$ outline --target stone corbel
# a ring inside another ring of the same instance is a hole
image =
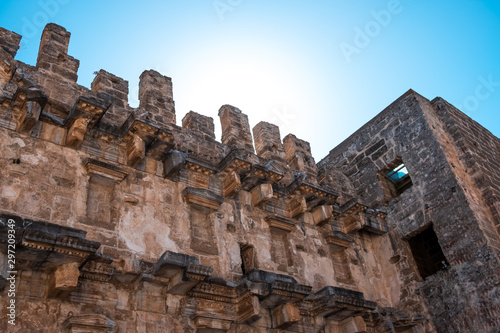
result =
[[[250,191],[257,186],[264,183],[269,183],[273,184],[277,182],[283,178],[283,175],[275,171],[270,170],[267,166],[263,166],[255,164],[251,166],[249,171],[242,180],[242,188],[247,191]]]
[[[66,146],[71,147],[76,149],[80,146],[83,141],[88,128],[88,123],[89,123],[88,119],[78,118],[73,123],[71,127],[69,128],[66,139]]]
[[[184,166],[186,162],[187,153],[185,153],[175,150],[170,150],[172,151],[168,152],[164,161],[164,177],[170,177],[176,175]]]
[[[251,192],[253,206],[260,206],[272,198],[273,198],[273,189],[271,184],[263,184],[256,186]]]
[[[321,187],[305,182],[302,177],[298,177],[286,187],[290,195],[297,196],[301,196],[305,197],[307,203],[307,207],[308,211],[311,211],[317,207],[321,205],[333,205],[335,202],[338,196],[337,194],[331,191]]]
[[[165,160],[167,153],[172,148],[174,139],[171,132],[149,123],[135,118],[135,115],[132,114],[123,125],[121,131],[123,137],[123,141],[126,145],[127,149],[127,156],[129,148],[136,152],[132,154],[133,159],[128,159],[130,164],[129,165],[135,165],[146,157],[156,160]],[[144,142],[142,144],[136,139],[139,138]]]
[[[325,240],[328,245],[329,243],[330,250],[333,252],[338,252],[347,249],[353,241],[353,239],[349,236],[342,232],[338,231],[332,231],[334,232],[330,235],[325,236]]]
[[[102,100],[92,97],[88,97],[82,96],[77,99],[74,105],[67,117],[64,121],[64,125],[70,127],[76,119],[82,118],[87,120],[89,129],[93,128],[100,120],[107,110],[108,106]]]
[[[387,233],[388,229],[384,219],[386,215],[384,212],[376,211],[371,209],[367,209],[361,213],[360,217],[362,229],[366,231],[377,235],[381,235]]]
[[[261,317],[260,312],[261,309],[260,304],[258,297],[251,294],[247,292],[239,298],[238,302],[236,305],[236,313],[238,318],[238,322],[243,323],[248,323],[250,324],[256,321]]]
[[[363,228],[362,221],[362,217],[361,215],[368,207],[360,203],[354,198],[351,199],[339,207],[334,208],[333,217],[339,222],[342,227],[342,231],[347,234],[355,232],[360,230]]]
[[[243,176],[250,172],[252,164],[247,160],[248,156],[247,157],[248,152],[244,150],[240,149],[233,149],[219,164],[219,168],[220,172],[219,174],[223,177],[229,173],[233,171],[237,173],[238,175]]]
[[[66,145],[73,148],[78,148],[83,141],[85,134],[97,124],[107,110],[104,102],[95,98],[82,96],[78,98],[63,124],[69,128],[66,139]]]
[[[241,182],[240,177],[236,172],[232,171],[231,171],[224,177],[222,181],[223,191],[223,196],[226,197],[230,197],[237,193],[241,188]]]
[[[301,317],[299,308],[293,303],[286,303],[281,305],[280,305],[271,310],[272,322],[273,328],[285,329],[297,322],[300,321]]]
[[[134,280],[144,272],[141,268],[141,261],[137,259],[129,258],[120,258],[119,260],[115,260],[111,263],[115,266],[116,270],[116,274],[114,276],[115,279],[123,283],[129,283]],[[147,273],[151,274],[152,270],[148,272]]]
[[[312,214],[315,225],[322,225],[328,221],[333,215],[333,207],[330,205],[322,205],[313,210]]]
[[[291,218],[294,218],[299,216],[303,214],[307,211],[307,204],[305,198],[306,197],[300,196],[298,197],[293,197],[286,202],[288,216]]]
[[[258,296],[261,301],[261,306],[268,309],[273,309],[282,304],[287,303],[295,303],[303,299],[310,293],[313,287],[299,284],[293,277],[276,273],[264,271],[258,269],[254,269],[245,275],[245,279],[251,282],[249,288],[254,295]]]
[[[72,263],[64,264],[54,269],[49,275],[48,294],[49,297],[64,297],[70,294],[77,287],[80,274],[77,262]]]
[[[217,171],[216,168],[209,163],[200,159],[195,156],[188,155],[185,159],[185,166],[188,171],[187,176],[188,177],[187,182],[197,187],[209,188],[210,184],[210,177]]]
[[[81,269],[81,273],[82,277],[88,279],[96,281],[106,282],[112,279],[115,269],[115,267],[112,263],[112,258],[102,254],[96,253],[83,265]]]
[[[35,88],[18,87],[18,88],[12,99],[10,106],[14,113],[14,117],[16,124],[15,130],[24,133],[30,133],[37,122],[44,107],[47,102],[47,97],[45,93],[39,89]]]
[[[15,220],[16,240],[16,258],[19,259],[16,263],[19,270],[28,269],[42,269],[50,273],[62,265],[73,262],[79,265],[96,252],[100,245],[100,243],[85,239],[86,233],[85,231],[69,227],[62,226],[46,222],[25,220],[16,216],[0,214],[0,235],[3,231],[7,235],[7,221],[11,220]]]
[[[146,153],[146,146],[144,140],[137,135],[133,134],[127,143],[126,147],[127,165],[133,167],[137,166],[145,157]]]
[[[164,161],[164,176],[170,178],[178,176],[182,170],[190,170],[187,174],[188,179],[187,182],[198,187],[208,188],[210,183],[210,176],[216,172],[216,168],[208,163],[192,156],[186,153],[174,150],[168,152]]]

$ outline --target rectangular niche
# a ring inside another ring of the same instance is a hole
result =
[[[93,175],[90,177],[87,197],[87,224],[94,225],[98,227],[114,230],[114,223],[112,223],[112,206],[114,191],[115,181],[99,175]]]
[[[287,268],[292,266],[293,264],[292,258],[287,237],[288,232],[280,229],[275,228],[271,228],[271,257],[272,261],[278,264],[278,270],[283,271],[287,271]]]
[[[212,255],[218,255],[218,251],[214,235],[215,237],[213,222],[213,211],[204,207],[197,205],[192,205],[190,208],[191,239],[191,247],[194,251],[205,254]]]
[[[334,268],[334,274],[336,281],[346,284],[353,284],[353,280],[347,254],[345,249],[339,251],[333,252],[332,250],[331,255]]]

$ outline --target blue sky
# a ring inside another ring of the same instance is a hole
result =
[[[220,139],[220,124],[217,113],[222,104],[232,104],[248,115],[252,127],[262,119],[280,125],[282,138],[289,133],[310,142],[314,157],[318,161],[333,148],[410,88],[430,99],[439,95],[459,108],[498,137],[500,133],[500,1],[453,1],[379,0],[337,1],[206,0],[162,1],[87,1],[65,0],[15,1],[1,0],[0,5],[0,26],[23,35],[22,46],[17,55],[18,60],[35,65],[41,33],[47,22],[59,23],[72,33],[68,54],[80,60],[79,83],[89,88],[95,70],[104,69],[129,81],[129,104],[137,107],[138,79],[143,70],[154,69],[172,78],[178,126],[186,113],[191,110],[214,117],[217,138]]]

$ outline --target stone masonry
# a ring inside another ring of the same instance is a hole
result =
[[[149,69],[140,76],[138,109],[128,106],[128,81],[100,69],[89,89],[76,83],[79,61],[67,54],[71,34],[59,25],[48,24],[43,32],[36,67],[15,60],[21,36],[0,27],[0,332],[293,332],[314,333],[389,332],[500,332],[500,140],[440,97],[430,101],[410,90],[338,146],[317,164],[312,156],[309,144],[290,133],[282,139],[278,126],[261,121],[251,131],[247,115],[237,108],[226,104],[218,110],[222,127],[221,143],[215,139],[213,119],[190,111],[177,126],[171,78]]]

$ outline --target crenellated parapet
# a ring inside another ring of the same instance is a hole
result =
[[[278,126],[261,121],[253,129],[253,141],[247,114],[227,104],[220,108],[219,113],[222,129],[222,143],[215,139],[213,119],[191,111],[182,119],[182,127],[175,125],[176,121],[171,79],[153,70],[144,71],[140,76],[139,93],[140,106],[135,109],[128,105],[129,82],[104,70],[98,71],[89,90],[76,84],[78,61],[67,54],[70,33],[60,26],[50,24],[44,29],[36,68],[19,63],[12,58],[19,44],[19,35],[1,30],[4,70],[0,112],[1,126],[17,132],[83,152],[98,164],[109,165],[108,170],[121,169],[125,175],[137,170],[175,181],[186,187],[185,202],[215,206],[212,196],[233,200],[244,193],[249,193],[252,210],[262,212],[271,230],[292,231],[304,222],[321,228],[327,239],[331,239],[330,231],[334,230],[348,234],[362,229],[380,233],[386,232],[378,216],[372,217],[349,210],[337,202],[338,195],[332,188],[336,184],[326,183],[327,187],[318,185],[318,174],[309,143],[290,134],[281,140]]]
[[[282,139],[278,126],[260,121],[251,131],[248,116],[236,107],[224,104],[218,111],[222,130],[221,141],[216,140],[213,118],[189,111],[177,126],[171,78],[148,69],[140,75],[138,108],[128,105],[129,82],[104,70],[98,71],[89,89],[76,84],[79,61],[67,54],[71,34],[59,25],[49,24],[43,31],[36,67],[14,60],[21,36],[0,28],[0,136],[3,140],[0,176],[0,234],[8,234],[8,220],[15,234],[17,268],[20,273],[19,291],[22,297],[30,297],[58,313],[52,306],[63,303],[65,313],[52,316],[47,327],[70,331],[147,331],[156,327],[193,332],[237,332],[255,328],[268,331],[313,332],[377,331],[382,327],[421,327],[422,319],[390,308],[397,305],[397,296],[387,305],[382,299],[399,293],[398,284],[381,293],[371,284],[384,284],[388,276],[371,257],[375,250],[391,258],[385,210],[362,203],[345,172],[322,166],[318,171],[309,143],[290,133]],[[1,238],[0,264],[8,257],[7,243]],[[4,268],[0,276],[0,289],[5,288],[8,277]]]

